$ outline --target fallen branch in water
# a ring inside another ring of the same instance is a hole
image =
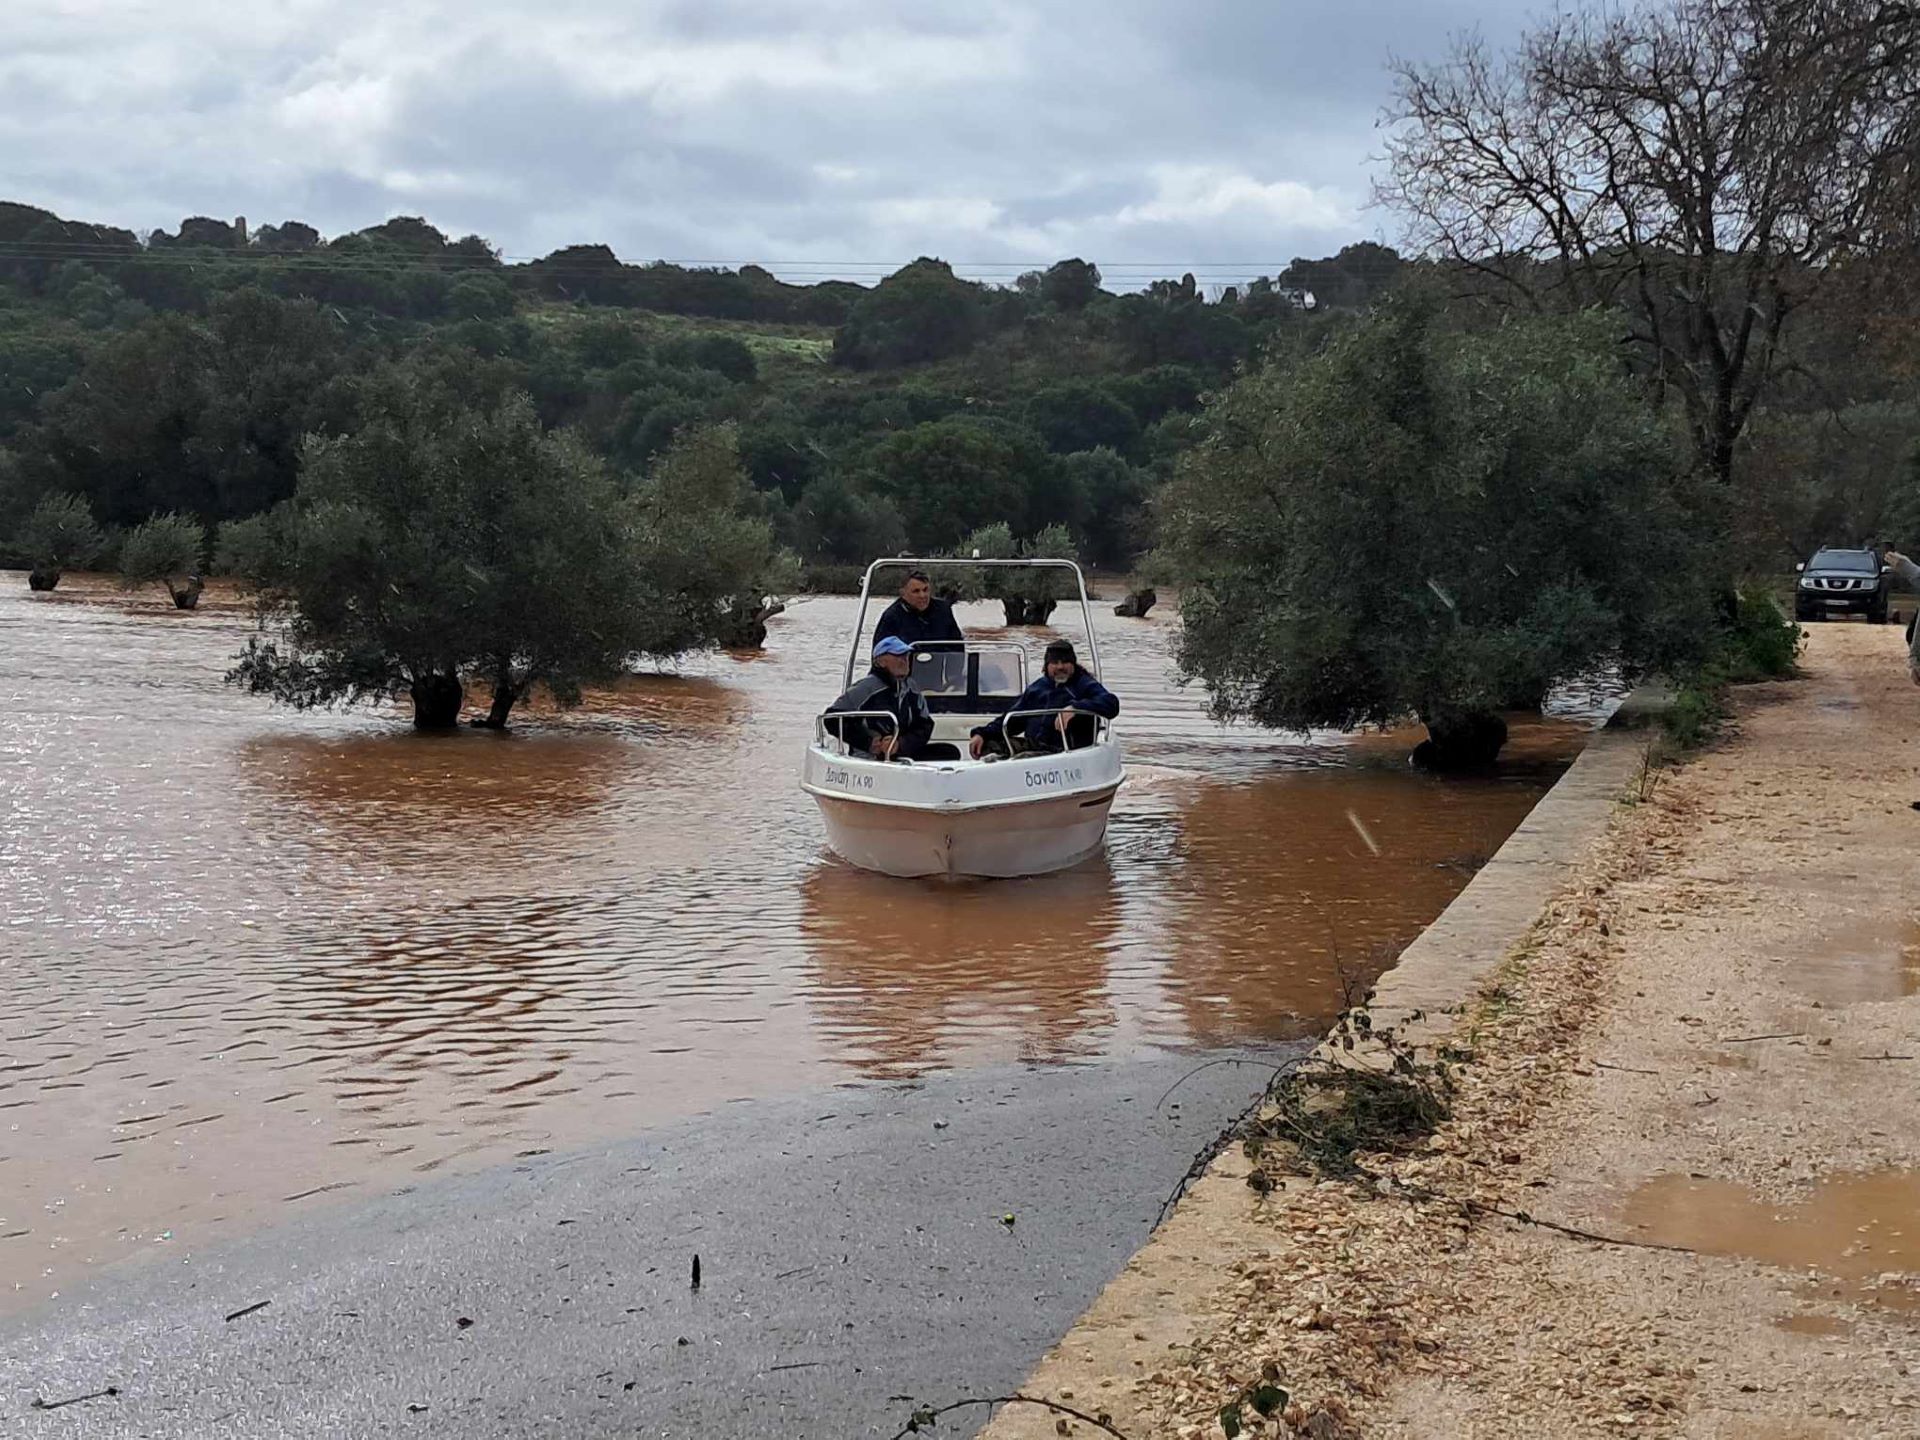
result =
[[[31,1403],[30,1408],[41,1411],[50,1411],[101,1398],[117,1397],[120,1393],[117,1386],[110,1385],[101,1390],[54,1401],[49,1401],[36,1397]]]
[[[1246,1057],[1231,1056],[1212,1059],[1197,1066],[1185,1073],[1166,1090],[1156,1103],[1154,1110],[1157,1113],[1176,1090],[1190,1079],[1208,1069],[1222,1065],[1246,1065],[1267,1066],[1268,1062],[1256,1060]]]
[[[1093,1415],[1053,1400],[1016,1393],[1008,1396],[963,1399],[940,1407],[923,1406],[915,1410],[904,1427],[895,1433],[891,1440],[901,1440],[935,1426],[939,1417],[960,1410],[982,1406],[990,1407],[1023,1404],[1041,1408],[1049,1412],[1081,1421],[1118,1440],[1128,1440],[1124,1433],[1115,1428],[1106,1412]]]
[[[1270,1097],[1276,1084],[1303,1061],[1304,1057],[1296,1057],[1273,1069],[1266,1087],[1257,1095],[1199,1150],[1158,1211],[1152,1228],[1157,1230],[1186,1192],[1235,1139],[1241,1137],[1248,1122]]]

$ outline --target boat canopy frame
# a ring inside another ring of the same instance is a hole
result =
[[[863,640],[867,629],[865,622],[872,596],[872,587],[876,574],[884,569],[956,569],[983,568],[1065,569],[1074,576],[1087,643],[1090,669],[1096,677],[1101,673],[1098,642],[1084,576],[1076,561],[1058,558],[986,558],[898,556],[873,560],[864,573],[860,595],[861,604],[849,651],[843,688],[851,688],[860,670]]]

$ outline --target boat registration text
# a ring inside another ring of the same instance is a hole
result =
[[[1076,767],[1058,767],[1045,771],[1029,771],[1026,776],[1026,784],[1028,788],[1047,788],[1080,783],[1084,775],[1083,769]]]

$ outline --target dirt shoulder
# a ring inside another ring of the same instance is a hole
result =
[[[1617,812],[1609,830],[1454,1028],[1468,1051],[1451,1119],[1414,1155],[1366,1157],[1367,1183],[1289,1181],[1269,1195],[1215,1183],[1155,1241],[1168,1280],[1137,1274],[1131,1325],[1079,1326],[1026,1387],[1110,1419],[1126,1436],[1221,1436],[1220,1409],[1272,1374],[1289,1393],[1286,1410],[1267,1420],[1241,1405],[1245,1434],[1422,1437],[1620,1436],[1787,1437],[1920,1436],[1920,928],[1920,696],[1907,677],[1897,628],[1834,624],[1812,631],[1801,680],[1744,691],[1728,736]],[[996,1440],[1055,1433],[1056,1415],[1009,1408],[987,1433]],[[1629,1243],[1601,1243],[1510,1219],[1518,1214]],[[1211,1179],[1246,1172],[1235,1155]]]

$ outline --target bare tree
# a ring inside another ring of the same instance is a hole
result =
[[[1730,479],[1736,443],[1770,381],[1791,363],[1785,348],[1790,318],[1830,279],[1863,261],[1913,245],[1916,230],[1916,156],[1920,154],[1920,8],[1906,0],[1661,0],[1641,8],[1555,17],[1509,55],[1494,55],[1476,38],[1463,39],[1440,65],[1397,62],[1388,173],[1377,198],[1406,217],[1415,245],[1536,306],[1620,304],[1656,383],[1682,400],[1702,468],[1722,482]]]

